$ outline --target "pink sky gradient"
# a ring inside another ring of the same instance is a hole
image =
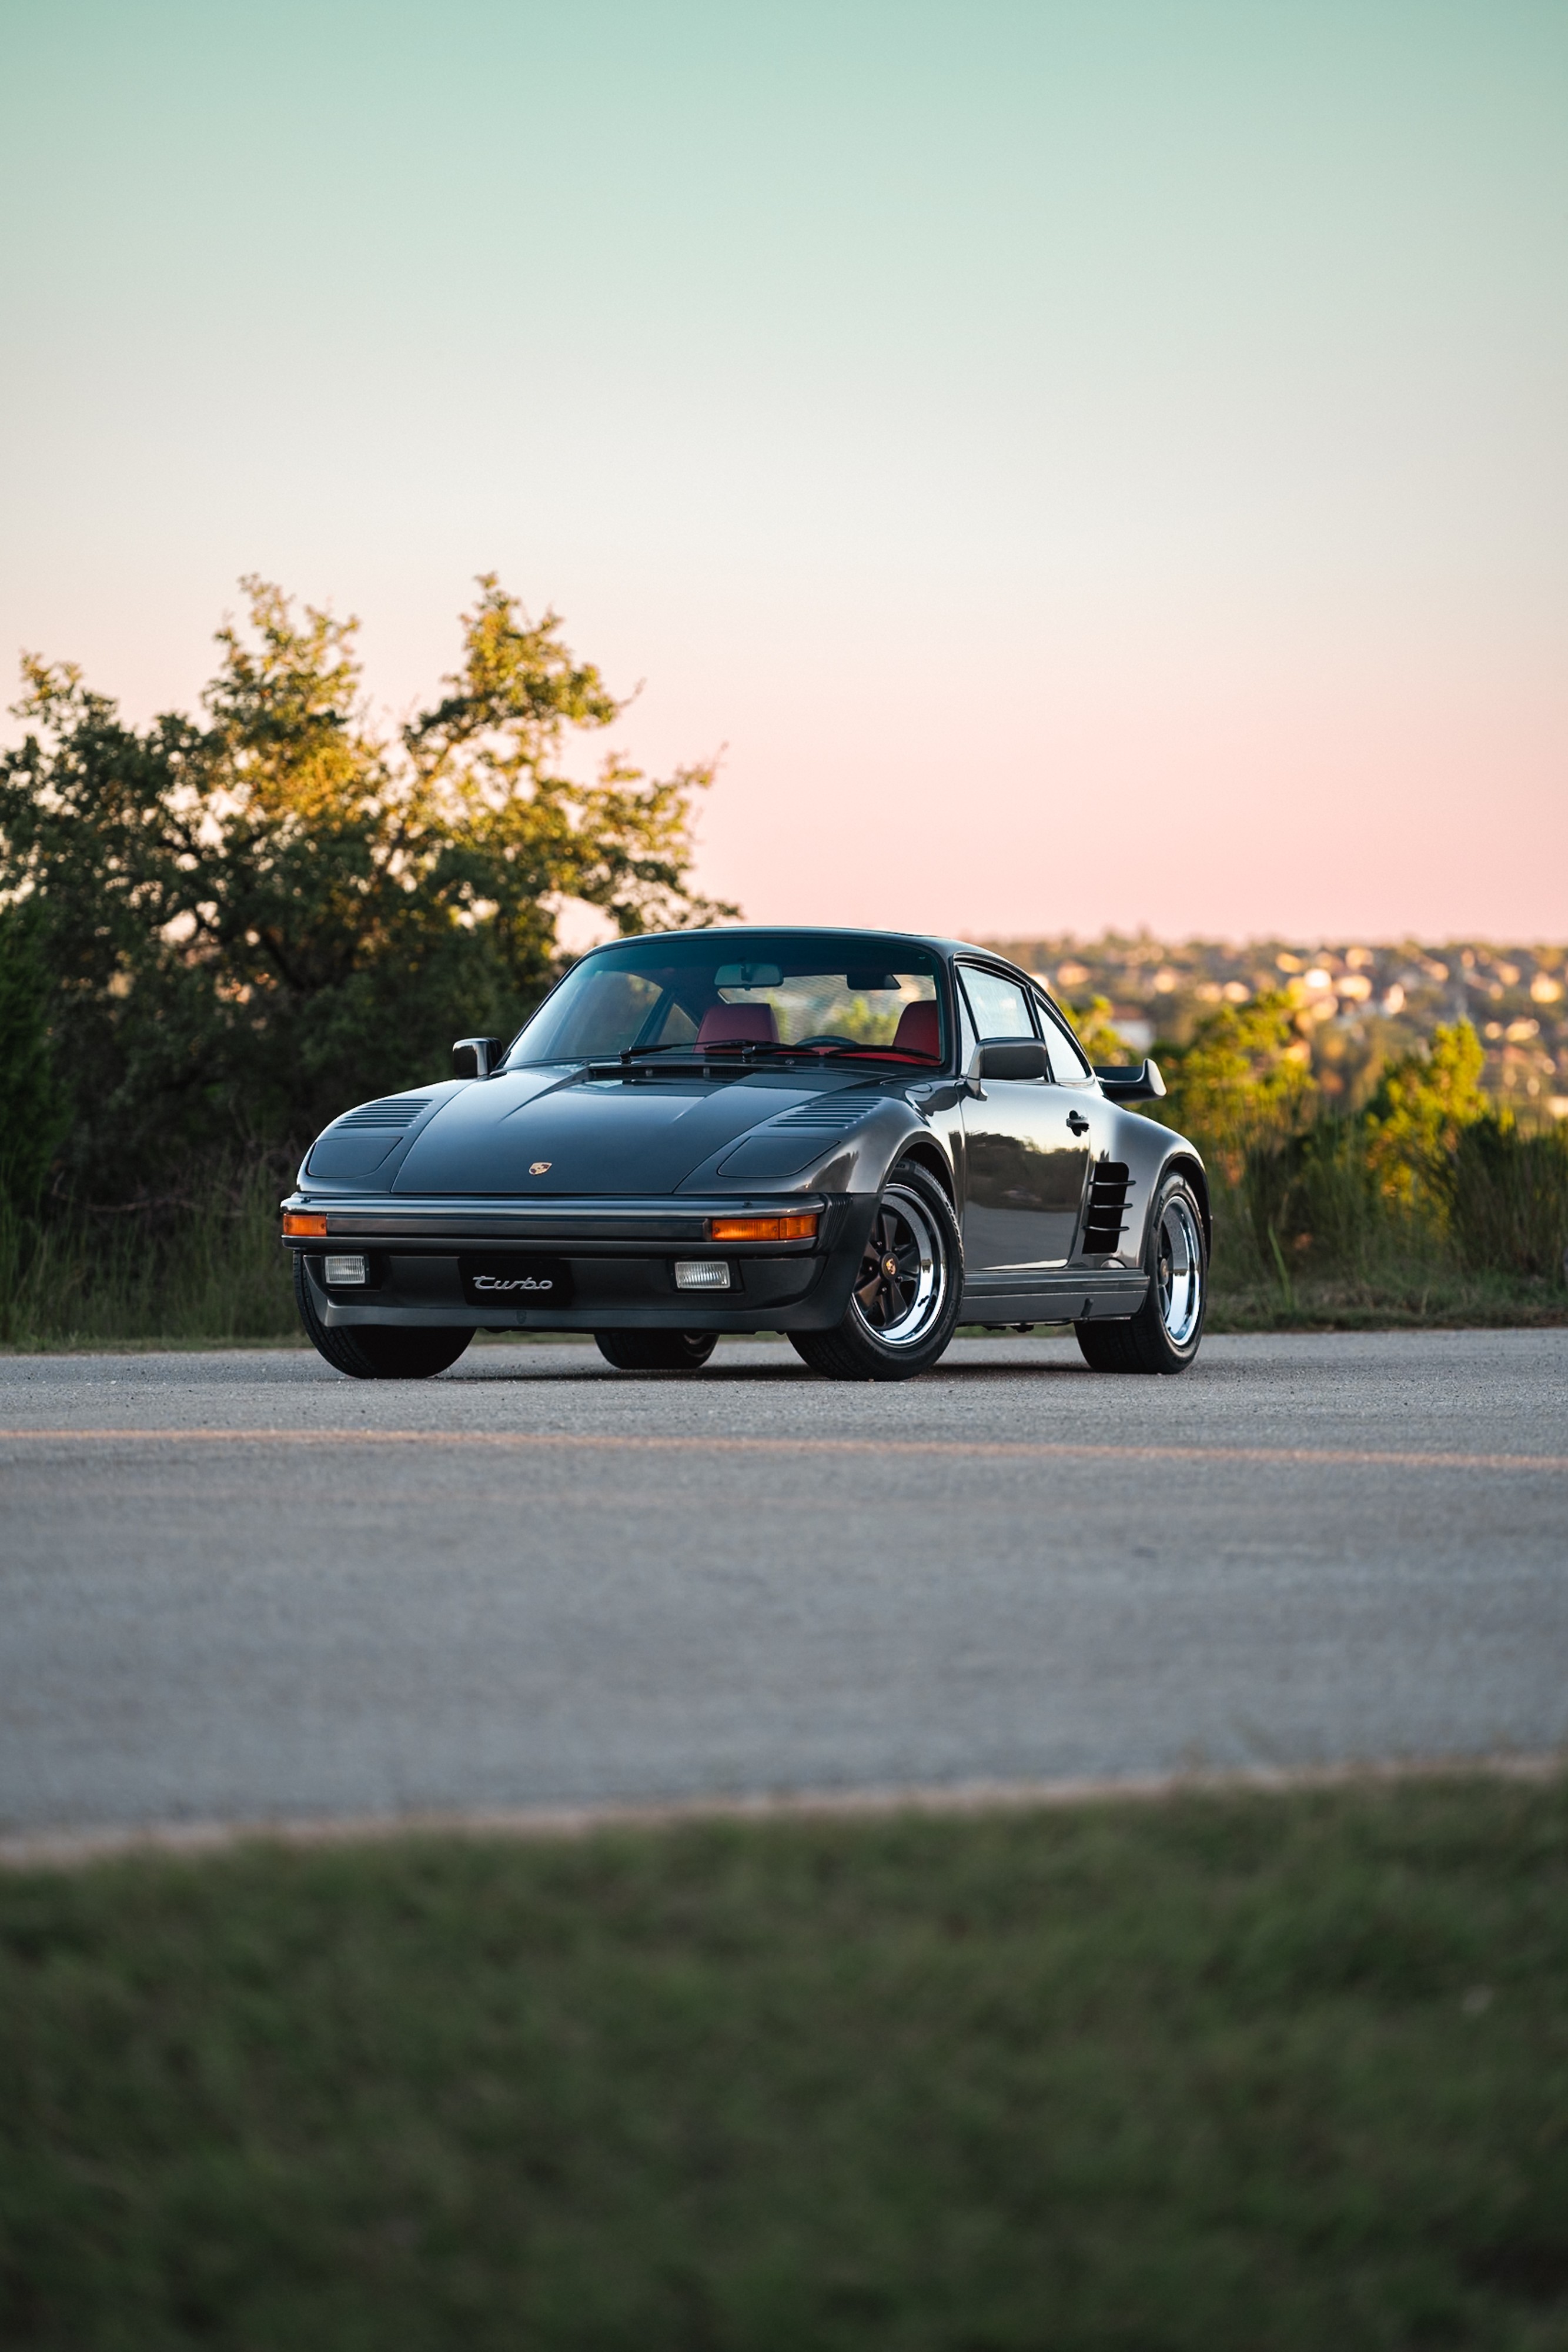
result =
[[[1042,5],[800,6],[783,14],[692,5],[235,5],[65,0],[0,26],[8,136],[0,145],[0,662],[24,646],[75,659],[134,717],[193,701],[244,571],[362,616],[369,688],[394,711],[434,691],[476,571],[493,569],[638,698],[615,740],[654,766],[728,750],[702,823],[701,882],[759,919],[888,923],[983,934],[1134,928],[1234,936],[1568,936],[1568,11],[1550,6],[1173,0],[1095,12]]]

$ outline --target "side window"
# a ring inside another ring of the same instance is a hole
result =
[[[1022,986],[995,972],[967,965],[961,968],[964,989],[973,1015],[978,1038],[983,1042],[989,1039],[1027,1037],[1035,1034],[1035,1024],[1030,1014],[1028,993]]]
[[[1053,1079],[1058,1083],[1081,1083],[1090,1078],[1092,1072],[1081,1047],[1054,1005],[1037,1000],[1051,1058]]]

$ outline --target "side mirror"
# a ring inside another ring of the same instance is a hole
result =
[[[1036,1038],[1019,1038],[989,1041],[978,1046],[974,1075],[981,1078],[1030,1080],[1045,1079],[1050,1072],[1046,1045]]]
[[[1130,1101],[1163,1098],[1167,1091],[1157,1063],[1146,1058],[1141,1066],[1095,1066],[1095,1073],[1105,1097],[1112,1101]]]
[[[452,1049],[454,1074],[457,1078],[487,1078],[497,1066],[504,1051],[504,1042],[497,1037],[467,1037],[456,1041]]]

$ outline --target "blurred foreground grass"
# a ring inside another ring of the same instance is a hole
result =
[[[1173,2352],[1474,2346],[1532,2352],[1568,2344],[1568,1785],[1461,1778],[1276,1795],[1210,1794],[1023,1813],[617,1831],[563,1844],[422,1839],[332,1851],[252,1847],[203,1862],[147,1858],[0,1877],[0,2338],[8,2347],[729,2347],[752,2352],[872,2347]]]

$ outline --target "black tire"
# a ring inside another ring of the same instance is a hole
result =
[[[686,1333],[657,1329],[598,1331],[593,1335],[601,1353],[616,1369],[630,1371],[693,1371],[706,1365],[716,1344],[716,1333]]]
[[[302,1254],[294,1253],[293,1270],[294,1290],[303,1327],[320,1356],[337,1370],[357,1379],[419,1379],[435,1376],[458,1360],[474,1336],[470,1329],[444,1327],[426,1328],[383,1326],[328,1327],[319,1320],[307,1279]]]
[[[867,1244],[860,1276],[842,1322],[831,1331],[789,1332],[790,1343],[808,1366],[828,1378],[847,1381],[896,1381],[914,1377],[933,1366],[947,1348],[957,1320],[963,1285],[962,1243],[956,1216],[943,1187],[919,1165],[908,1160],[895,1168],[886,1182]]]
[[[1151,1213],[1145,1263],[1150,1280],[1147,1298],[1132,1319],[1076,1323],[1074,1328],[1084,1361],[1096,1371],[1171,1375],[1185,1370],[1196,1358],[1201,1341],[1207,1304],[1207,1247],[1201,1209],[1190,1181],[1177,1171],[1166,1178],[1157,1190]]]

